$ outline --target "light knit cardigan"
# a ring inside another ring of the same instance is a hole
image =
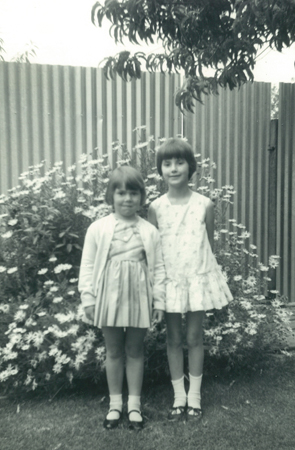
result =
[[[96,299],[99,283],[104,271],[108,256],[110,246],[114,232],[116,223],[116,219],[113,213],[92,223],[88,229],[85,238],[81,262],[78,287],[81,297],[83,307],[92,306],[96,304]],[[160,238],[158,230],[151,224],[138,216],[138,228],[146,254],[149,278],[152,288],[154,309],[165,310],[165,299],[166,277],[160,242]]]

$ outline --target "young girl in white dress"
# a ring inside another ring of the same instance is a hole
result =
[[[149,207],[149,221],[159,229],[167,278],[166,297],[167,350],[169,366],[174,390],[174,404],[168,415],[169,421],[183,418],[185,414],[188,419],[198,420],[202,417],[201,400],[201,386],[204,354],[202,324],[204,312],[215,308],[220,309],[233,299],[213,253],[214,221],[214,206],[210,199],[191,190],[188,185],[190,179],[196,169],[196,161],[190,145],[182,139],[175,139],[171,138],[163,143],[157,153],[157,168],[159,173],[168,184],[168,193],[155,200]],[[186,338],[188,349],[189,373],[189,390],[187,396],[184,384],[184,371],[182,337],[182,314],[186,314]]]
[[[144,204],[146,196],[144,182],[139,172],[132,167],[123,166],[115,170],[111,175],[106,195],[107,202],[113,206],[114,212],[107,216],[92,223],[87,230],[83,250],[79,278],[79,288],[87,322],[102,329],[106,347],[106,372],[110,398],[110,407],[103,424],[106,429],[116,428],[120,424],[122,413],[122,389],[124,370],[124,360],[126,357],[126,374],[128,389],[128,425],[130,429],[142,429],[143,423],[140,406],[140,399],[143,377],[144,360],[143,343],[147,328],[150,327],[152,318],[156,321],[161,321],[165,311],[165,271],[158,230],[148,222],[137,215],[138,208]]]

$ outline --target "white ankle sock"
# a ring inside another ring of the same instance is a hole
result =
[[[190,374],[189,373],[190,388],[189,386],[188,397],[188,406],[190,407],[197,408],[201,408],[201,392],[202,375],[198,376],[200,377],[195,377]]]
[[[119,419],[120,415],[119,415],[118,411],[122,412],[123,403],[122,398],[122,394],[117,394],[119,395],[110,395],[110,399],[109,410],[117,410],[115,411],[111,411],[108,413],[106,418],[109,420],[115,420]]]
[[[127,404],[128,410],[128,414],[130,411],[134,411],[129,415],[129,420],[132,421],[136,422],[140,422],[142,421],[142,417],[141,414],[136,412],[137,411],[141,412],[141,398],[140,396],[130,395],[128,397],[128,406]]]
[[[177,407],[181,406],[184,407],[186,404],[186,394],[184,384],[184,377],[183,375],[180,379],[176,380],[171,380],[174,391],[174,402],[173,407]]]

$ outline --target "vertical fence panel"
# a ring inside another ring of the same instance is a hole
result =
[[[295,170],[294,163],[295,141],[295,85],[281,83],[279,87],[279,119],[278,142],[278,175],[277,216],[277,254],[281,256],[281,261],[279,273],[279,289],[286,295],[288,295],[290,300],[294,302],[295,292],[295,212]]]
[[[236,191],[233,209],[231,213],[237,221],[244,224],[251,234],[251,241],[257,245],[259,253],[264,261],[267,256],[267,225],[268,185],[268,158],[270,111],[270,84],[264,83],[245,84],[240,90],[231,91],[221,90],[219,96],[211,96],[204,98],[204,105],[196,104],[194,114],[186,114],[184,118],[184,133],[197,153],[201,153],[203,159],[209,157],[218,165],[215,175],[215,186],[233,185]]]

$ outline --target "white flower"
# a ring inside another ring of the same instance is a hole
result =
[[[23,351],[27,351],[30,347],[30,345],[26,344],[25,344],[21,346],[21,348]]]
[[[271,302],[273,307],[278,308],[276,307],[281,307],[283,304],[284,303],[277,299],[275,300],[274,300]]]
[[[49,281],[44,282],[44,286],[46,286],[54,284],[55,283],[51,280],[47,280]]]
[[[253,250],[257,249],[257,247],[255,245],[251,244],[250,243],[250,248]]]
[[[26,316],[26,313],[24,311],[20,310],[19,311],[18,310],[14,316],[14,320],[17,322],[20,322],[24,320]]]
[[[70,312],[70,313],[66,315],[66,314],[59,313],[54,316],[57,320],[61,323],[69,322],[75,319],[75,314],[72,312]]]
[[[224,234],[228,233],[228,230],[226,229],[222,229],[221,228],[220,233],[224,233]]]
[[[63,299],[63,297],[56,297],[53,299],[53,303],[60,303]]]
[[[259,301],[266,299],[265,298],[265,296],[263,295],[259,295],[255,296],[255,299]]]
[[[78,278],[72,278],[68,281],[71,283],[76,283],[78,280]]]
[[[13,226],[17,224],[18,222],[18,220],[16,219],[12,219],[8,221],[8,225]]]
[[[56,363],[55,365],[54,363],[53,370],[52,368],[53,372],[57,373],[57,374],[61,372],[62,368],[62,365],[60,363]]]
[[[68,291],[67,294],[73,296],[75,293],[75,291]]]
[[[12,231],[8,231],[2,235],[3,240],[4,239],[7,239],[11,237],[13,234],[13,232]]]
[[[43,275],[48,272],[48,269],[47,268],[43,268],[38,271],[38,275]]]
[[[19,308],[19,309],[24,310],[28,308],[30,306],[27,304],[22,304],[24,305],[20,305]]]
[[[44,340],[44,334],[40,331],[38,331],[33,334],[33,345],[37,348],[39,348],[43,342]]]
[[[6,271],[7,270],[6,267],[2,266],[0,266],[0,273],[2,273]]]
[[[269,260],[269,266],[274,269],[278,267],[279,265],[279,261],[276,259],[272,257],[270,257]]]
[[[7,270],[8,275],[9,274],[11,274],[17,271],[19,269],[16,267],[14,267]]]
[[[249,276],[246,281],[246,282],[250,287],[254,287],[255,286],[257,282],[255,277],[253,276]]]
[[[66,194],[64,192],[60,191],[56,192],[56,193],[53,198],[53,200],[65,198],[66,196]]]
[[[95,350],[96,356],[96,358],[100,361],[105,354],[105,349],[102,345],[101,347],[99,347]]]
[[[233,280],[234,278],[234,281],[238,281],[242,280],[242,276],[241,275],[238,275],[234,276]]]
[[[50,262],[54,262],[57,261],[57,258],[54,256],[50,257],[49,260]]]
[[[259,267],[261,271],[267,272],[269,269],[270,268],[262,264],[259,264]]]
[[[56,274],[61,272],[62,271],[70,270],[72,267],[72,265],[70,264],[60,264],[54,268],[54,271]]]
[[[50,288],[50,292],[56,292],[60,289],[56,286],[54,286]]]
[[[253,335],[257,334],[257,330],[256,329],[247,327],[245,330],[246,333],[252,335]]]
[[[2,311],[4,313],[8,313],[9,311],[9,305],[7,304],[0,304],[0,311]]]
[[[33,378],[30,374],[27,374],[27,377],[25,381],[24,380],[24,385],[29,385],[31,382]]]
[[[77,333],[79,329],[79,325],[72,325],[68,330],[68,335],[77,335]]]

